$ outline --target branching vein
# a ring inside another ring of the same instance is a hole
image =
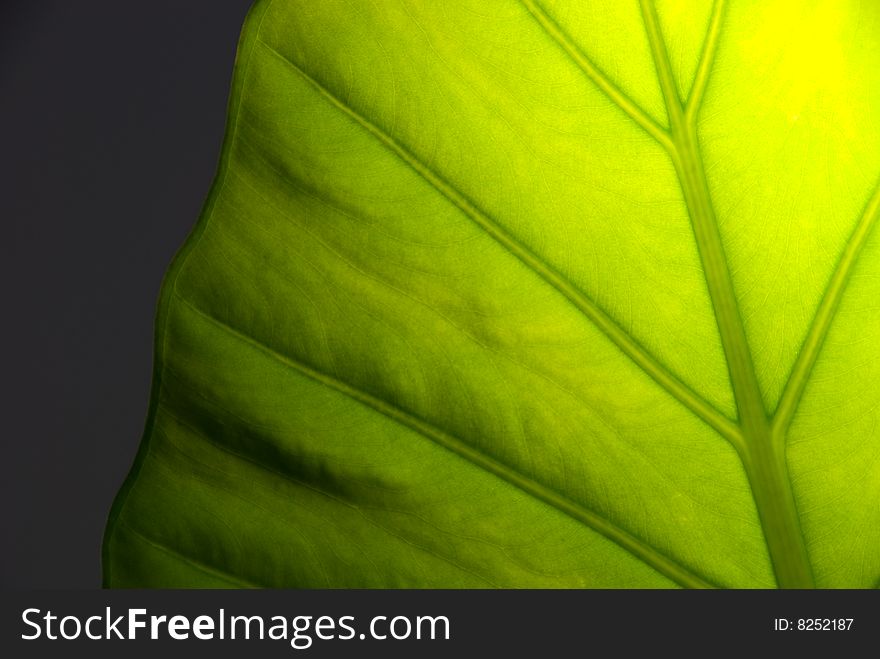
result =
[[[498,477],[606,537],[671,580],[685,587],[696,588],[709,588],[713,586],[684,567],[593,511],[484,453],[465,442],[392,404],[277,351],[204,311],[176,292],[174,297],[199,316],[224,332],[312,380],[352,399],[421,435],[481,469]]]
[[[668,132],[622,91],[588,58],[556,22],[533,0],[521,0],[524,6],[554,41],[558,44],[583,72],[615,104],[669,152],[673,146]]]
[[[498,243],[561,294],[611,340],[616,346],[672,396],[706,423],[734,444],[740,441],[739,429],[732,422],[669,371],[639,343],[575,286],[508,232],[447,181],[421,161],[407,148],[340,99],[315,79],[269,45],[261,42],[268,51],[278,58],[316,90],[321,96],[367,131],[417,173],[465,215],[477,224]]]
[[[691,89],[685,110],[685,119],[688,124],[693,124],[700,106],[713,66],[722,24],[725,5],[725,0],[715,0],[708,30],[694,82]]]
[[[743,440],[739,453],[751,487],[778,585],[787,588],[814,587],[814,581],[788,472],[784,444],[772,431],[763,401],[709,190],[694,122],[688,122],[675,84],[669,59],[653,0],[640,0],[643,17],[669,118],[671,134],[675,147],[672,155],[693,229],[726,358]],[[713,21],[712,30],[721,29]],[[708,55],[715,48],[707,45]],[[708,42],[718,38],[710,35]]]

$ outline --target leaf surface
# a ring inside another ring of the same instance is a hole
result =
[[[147,428],[134,466],[113,507],[105,541],[105,581],[109,586],[436,587],[872,587],[880,577],[880,305],[880,239],[873,230],[880,210],[880,4],[853,1],[597,2],[463,0],[451,3],[260,0],[243,29],[220,168],[200,221],[165,279],[157,322],[154,384]]]

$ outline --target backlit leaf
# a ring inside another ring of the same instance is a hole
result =
[[[220,169],[201,219],[165,280],[158,317],[154,390],[142,451],[112,510],[105,546],[105,580],[109,586],[471,587],[872,587],[880,577],[880,239],[872,230],[880,211],[880,3],[839,0],[705,1],[456,0],[452,2],[260,0],[243,30]]]

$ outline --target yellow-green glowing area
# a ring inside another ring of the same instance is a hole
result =
[[[158,320],[156,385],[141,454],[113,509],[105,549],[105,581],[118,586],[749,588],[870,588],[880,580],[880,232],[880,2],[550,0],[356,3],[260,0],[243,30],[220,169],[201,219],[165,280]]]

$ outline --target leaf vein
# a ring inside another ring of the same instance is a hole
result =
[[[736,444],[741,439],[736,425],[668,370],[643,346],[574,285],[510,234],[496,221],[487,215],[442,177],[431,169],[388,134],[341,100],[319,82],[267,43],[261,41],[264,47],[306,81],[325,99],[368,132],[412,169],[466,216],[473,221],[498,243],[564,297],[613,342],[627,356],[670,395],[732,443]]]
[[[483,576],[428,547],[424,547],[380,524],[366,514],[364,506],[351,503],[316,485],[277,468],[266,462],[244,452],[240,452],[220,441],[204,430],[190,423],[171,411],[167,403],[163,413],[213,448],[257,467],[295,485],[309,490],[338,504],[357,512],[366,521],[390,536],[405,543],[411,548],[429,555],[466,573],[494,588],[500,587]],[[326,573],[318,552],[314,554]],[[368,555],[366,558],[374,568],[378,568]],[[330,519],[321,518],[325,524],[334,524]],[[209,405],[217,404],[205,398],[205,402]],[[239,422],[246,423],[243,419],[238,418]]]
[[[576,65],[611,101],[669,152],[675,147],[667,130],[661,126],[607,77],[573,41],[553,18],[548,15],[534,0],[520,0],[529,13],[548,35],[569,57]]]
[[[725,4],[725,0],[715,0],[711,17],[709,29],[705,40],[694,82],[692,86],[685,110],[685,118],[688,123],[693,122],[701,105],[705,90],[713,67],[722,25]]]
[[[778,585],[782,587],[805,588],[815,585],[786,461],[784,442],[773,432],[759,385],[751,352],[709,188],[695,126],[688,121],[674,81],[668,54],[653,0],[640,0],[642,14],[668,116],[675,148],[671,153],[687,208],[705,275],[706,283],[728,367],[730,382],[736,403],[742,442],[736,446],[749,482]]]
[[[175,297],[195,313],[223,331],[314,381],[352,399],[419,434],[475,466],[505,481],[609,539],[632,555],[668,578],[685,587],[698,588],[709,588],[713,586],[683,566],[593,511],[565,497],[551,488],[529,477],[431,424],[390,403],[279,352],[206,312],[176,292]]]
[[[813,369],[837,312],[859,257],[880,215],[880,181],[876,187],[847,243],[842,255],[832,275],[820,305],[809,328],[779,402],[773,420],[774,431],[783,434],[787,431],[805,390]]]
[[[243,579],[218,567],[206,564],[166,544],[148,536],[135,528],[128,523],[120,520],[119,524],[127,529],[134,535],[156,549],[192,566],[200,571],[240,587],[255,588],[261,589],[266,587]]]

